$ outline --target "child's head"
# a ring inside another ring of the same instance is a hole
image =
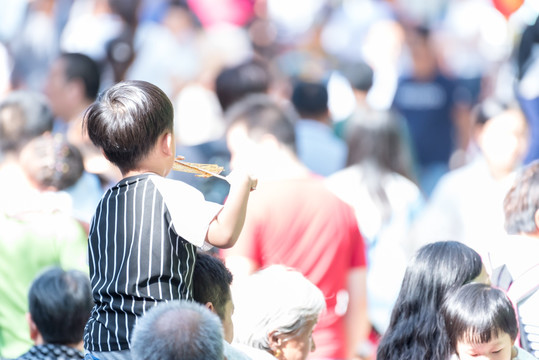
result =
[[[94,144],[102,149],[106,157],[120,169],[123,173],[136,168],[140,161],[149,154],[162,134],[168,132],[173,133],[173,106],[166,94],[156,86],[144,81],[125,81],[116,84],[99,97],[97,101],[88,108],[84,117],[84,126],[90,138]]]
[[[59,134],[53,135],[46,133],[29,142],[22,150],[20,156],[20,163],[28,178],[37,188],[41,190],[58,191],[63,190],[73,185],[79,180],[83,173],[84,169],[83,159],[81,153],[77,147],[72,144],[63,136]]]
[[[511,360],[513,345],[518,333],[517,319],[511,302],[503,291],[480,283],[471,283],[463,286],[448,296],[441,309],[445,322],[446,329],[454,352],[458,355],[461,360],[470,359],[480,356],[490,359]]]

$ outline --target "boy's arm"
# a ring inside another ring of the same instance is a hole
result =
[[[245,219],[248,198],[250,192],[256,188],[257,183],[257,179],[252,177],[245,173],[234,171],[227,176],[227,179],[231,185],[229,193],[225,203],[220,211],[210,224],[206,236],[206,242],[219,248],[230,248],[235,244],[241,232]]]

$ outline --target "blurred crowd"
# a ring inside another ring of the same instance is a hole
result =
[[[418,250],[427,244],[450,240],[464,244],[478,253],[488,274],[499,278],[499,266],[520,257],[537,266],[528,256],[538,245],[516,242],[505,252],[508,234],[535,233],[507,228],[507,195],[524,168],[539,158],[539,0],[2,0],[0,23],[0,358],[17,358],[36,342],[21,316],[28,311],[27,295],[34,278],[51,264],[88,273],[88,234],[96,207],[105,192],[123,177],[83,131],[85,110],[109,87],[124,80],[144,80],[159,87],[171,100],[174,110],[174,140],[177,154],[192,162],[223,165],[225,175],[235,168],[249,168],[262,182],[285,181],[275,186],[259,186],[241,238],[259,241],[211,254],[223,259],[238,280],[280,260],[301,272],[321,290],[335,318],[346,317],[347,308],[361,323],[349,330],[356,343],[333,353],[374,359],[381,336],[396,329],[391,317],[407,269]],[[288,111],[282,114],[293,124],[293,142],[284,135],[288,129],[254,128],[274,134],[279,146],[269,149],[263,138],[247,142],[233,125],[238,103],[252,95],[266,96],[267,100],[250,100],[257,117],[273,117],[267,98]],[[224,205],[230,186],[226,181],[173,171],[167,177],[187,183],[202,192],[207,200]],[[331,357],[327,337],[314,333],[323,345],[313,358]],[[358,229],[362,240],[337,246],[335,237],[354,237]],[[316,179],[316,183],[303,182],[301,186],[286,181],[307,176]],[[344,235],[341,230],[357,222],[357,229]],[[272,254],[268,244],[284,250],[282,254]],[[361,255],[339,254],[359,248]],[[237,333],[247,338],[244,328],[238,327]],[[334,263],[348,264],[335,271]],[[341,285],[353,278],[355,285]]]

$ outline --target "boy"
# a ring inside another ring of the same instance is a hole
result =
[[[115,85],[103,94],[86,112],[83,124],[91,140],[121,172],[123,179],[105,193],[96,210],[89,232],[89,267],[95,305],[85,331],[85,349],[99,359],[129,359],[130,333],[138,318],[160,301],[184,299],[192,300],[192,279],[197,247],[204,248],[207,244],[226,249],[235,244],[243,225],[249,192],[256,187],[257,181],[244,174],[233,172],[227,177],[231,184],[226,204],[222,206],[206,201],[200,192],[184,183],[164,178],[169,174],[175,159],[172,104],[163,91],[151,84],[143,81],[126,81]]]
[[[532,355],[521,349],[514,346],[518,333],[518,327],[515,312],[509,299],[503,291],[480,283],[470,283],[463,286],[448,296],[441,309],[445,322],[446,329],[452,350],[459,360],[465,360],[479,358],[493,360],[526,360],[535,359]]]

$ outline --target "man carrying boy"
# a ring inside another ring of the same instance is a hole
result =
[[[120,169],[123,179],[105,193],[96,210],[89,232],[89,267],[95,305],[85,331],[85,349],[98,359],[128,359],[132,329],[140,316],[161,301],[184,299],[192,300],[192,281],[197,247],[205,248],[207,244],[226,249],[234,245],[243,226],[249,192],[256,187],[257,180],[235,171],[227,177],[231,185],[227,201],[223,206],[206,201],[200,192],[184,183],[165,178],[169,173],[176,157],[173,129],[173,107],[165,93],[152,84],[142,81],[129,81],[116,84],[102,95],[85,113],[84,127],[93,143],[102,149],[105,156]]]

